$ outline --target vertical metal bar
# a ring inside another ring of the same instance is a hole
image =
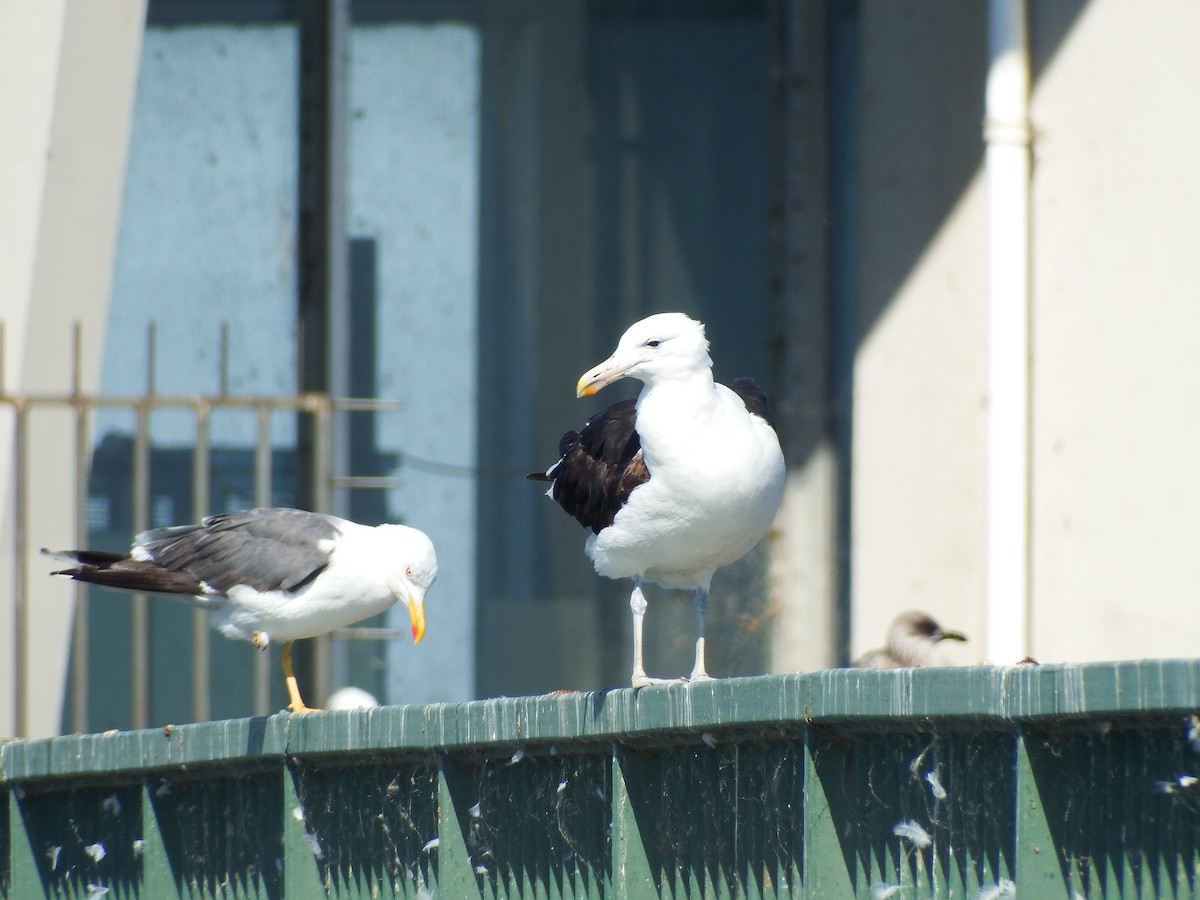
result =
[[[156,354],[157,350],[156,341],[157,333],[155,321],[149,321],[147,328],[147,352],[146,395],[152,395],[156,394]]]
[[[260,507],[271,506],[272,485],[271,408],[265,403],[256,404],[257,428],[255,450],[255,505]],[[256,654],[256,661],[254,673],[254,710],[256,715],[267,715],[270,711],[270,656],[265,653]]]
[[[74,320],[72,331],[72,366],[71,381],[72,398],[76,399],[80,396],[82,387],[82,323],[78,320]]]
[[[131,605],[131,673],[132,683],[131,704],[132,710],[131,723],[133,728],[144,728],[148,726],[149,714],[149,599],[146,593],[133,594]],[[147,529],[150,491],[149,436],[149,405],[140,401],[136,408],[136,418],[132,480],[132,532],[137,534]]]
[[[77,320],[74,324],[73,343],[72,402],[74,414],[75,460],[75,547],[87,547],[88,528],[87,501],[89,493],[90,448],[89,409],[82,397],[82,333],[81,324]],[[73,623],[71,652],[72,666],[71,728],[76,733],[88,732],[89,680],[89,613],[85,583],[73,581]]]
[[[272,476],[271,407],[267,402],[256,404],[257,427],[255,453],[255,505],[261,507],[271,507],[272,489]]]
[[[192,630],[192,683],[193,715],[194,721],[207,721],[211,716],[210,677],[210,644],[209,615],[204,609],[194,609],[193,613]],[[211,478],[211,405],[205,400],[201,400],[195,408],[196,424],[195,445],[193,453],[193,469],[192,516],[197,521],[208,515]]]
[[[299,138],[297,261],[297,313],[301,341],[297,379],[299,393],[321,392],[335,396],[346,396],[348,386],[349,332],[349,247],[347,237],[347,171],[349,104],[349,45],[352,17],[351,0],[300,0],[296,7],[299,30],[298,126]],[[319,434],[312,434],[302,416],[297,431],[298,506],[331,512],[330,500],[319,495],[305,497],[308,487],[323,478],[328,469],[319,457],[328,453]],[[318,638],[313,644],[312,668],[317,697],[326,697],[329,679],[329,638]]]
[[[229,379],[229,321],[222,321],[220,326],[219,365],[219,395],[223,398],[228,395]]]
[[[27,658],[29,642],[27,595],[26,546],[27,539],[26,530],[28,508],[27,475],[27,409],[23,403],[17,402],[14,407],[15,411],[13,456],[14,498],[14,569],[13,574],[14,596],[14,716],[16,737],[28,736]]]
[[[332,463],[333,419],[332,402],[328,396],[322,396],[313,417],[314,421],[313,496],[315,511],[330,512],[332,503],[332,486],[333,482]],[[316,698],[327,698],[332,691],[332,635],[326,634],[313,639],[313,657],[312,661],[313,693]]]
[[[349,273],[349,247],[347,239],[347,123],[349,118],[348,49],[351,20],[351,0],[302,0],[296,5],[299,28],[299,136],[297,276],[299,339],[297,388],[300,393],[322,392],[335,396],[347,396],[350,345],[348,303]],[[318,451],[312,444],[316,439],[302,418],[298,432],[297,469],[304,474],[310,466],[319,471],[314,456]],[[330,507],[303,494],[313,481],[302,473],[298,506],[329,511]]]
[[[134,728],[147,728],[149,719],[149,599],[145,593],[137,593],[132,598],[131,621],[131,659],[132,681],[131,705],[132,709],[131,723]],[[150,403],[144,400],[137,404],[132,481],[132,522],[134,535],[148,529],[150,497]],[[151,321],[147,331],[147,398],[155,394],[156,325]]]
[[[314,436],[314,462],[312,476],[312,485],[313,509],[322,512],[331,512],[333,476],[332,469],[333,449],[333,404],[329,396],[318,395],[315,400],[312,413]]]

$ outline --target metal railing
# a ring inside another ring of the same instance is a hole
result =
[[[30,419],[42,410],[69,411],[72,415],[75,547],[87,546],[88,532],[89,467],[93,451],[92,418],[99,409],[123,409],[133,413],[131,535],[159,523],[151,523],[151,417],[159,410],[183,410],[191,415],[195,437],[191,476],[192,513],[195,520],[209,513],[213,446],[210,428],[215,411],[239,410],[254,414],[256,423],[253,450],[253,504],[272,505],[272,415],[280,412],[310,417],[313,437],[312,509],[330,511],[335,489],[391,489],[400,482],[395,478],[334,474],[334,416],[344,412],[392,412],[401,408],[398,402],[374,399],[336,398],[318,392],[287,395],[230,393],[228,385],[228,329],[222,326],[219,342],[219,388],[216,394],[166,394],[156,391],[156,334],[152,323],[147,332],[146,393],[125,395],[98,395],[82,390],[80,327],[74,326],[70,387],[60,394],[11,391],[4,382],[4,330],[0,322],[0,410],[8,409],[13,425],[13,564],[14,608],[13,706],[16,735],[26,735],[31,671],[29,621],[31,597],[30,560],[35,538],[30,535],[29,483],[38,456],[30,438]],[[69,727],[76,732],[88,731],[89,670],[88,666],[89,606],[83,600],[87,585],[75,586],[74,618],[72,623]],[[141,593],[132,602],[131,700],[133,728],[149,725],[149,599]],[[194,611],[190,643],[193,717],[199,722],[210,718],[209,625],[205,612]],[[266,654],[255,654],[253,713],[269,713],[270,662]],[[316,639],[314,696],[328,694],[330,664],[329,637]],[[343,629],[338,636],[380,639],[393,636],[388,629]]]
[[[1200,885],[1200,660],[901,670],[842,670],[630,690],[335,712],[206,723],[170,729],[19,742],[0,748],[0,892],[8,897],[214,897],[863,898],[1035,898],[1196,897]]]

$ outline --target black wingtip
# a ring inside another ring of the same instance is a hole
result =
[[[742,399],[748,412],[761,418],[774,428],[774,422],[770,411],[766,392],[750,377],[740,377],[733,380],[728,386]]]

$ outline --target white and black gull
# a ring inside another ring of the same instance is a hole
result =
[[[438,572],[434,545],[423,531],[396,523],[370,527],[330,515],[285,508],[261,508],[207,517],[201,523],[153,529],[137,535],[129,554],[87,550],[43,552],[78,563],[75,567],[51,573],[114,588],[181,596],[211,613],[213,626],[228,638],[246,640],[263,650],[273,641],[283,641],[281,656],[292,712],[311,712],[301,697],[292,666],[292,641],[322,635],[387,610],[399,600],[408,608],[414,644],[422,639],[425,629],[424,599]]]
[[[632,686],[709,679],[705,666],[704,623],[711,582],[716,570],[741,558],[759,542],[771,525],[781,501],[786,466],[770,419],[765,394],[751,379],[738,379],[728,387],[715,382],[703,324],[679,313],[660,313],[633,324],[621,338],[613,355],[578,379],[577,397],[585,397],[622,378],[635,378],[644,384],[637,399],[618,402],[588,420],[580,432],[567,432],[560,441],[560,458],[548,471],[528,477],[553,483],[547,493],[591,532],[584,547],[598,574],[611,578],[632,578],[633,650]],[[688,680],[648,678],[643,661],[643,621],[647,605],[642,588],[645,581],[695,592],[696,637],[694,666]]]
[[[853,668],[897,668],[939,666],[944,663],[938,646],[945,640],[966,641],[967,637],[959,631],[945,630],[928,614],[915,610],[900,613],[891,623],[887,636],[886,647],[868,651],[854,661]]]

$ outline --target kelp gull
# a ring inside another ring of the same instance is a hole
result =
[[[853,666],[859,668],[892,668],[937,666],[942,664],[939,644],[944,640],[967,641],[966,636],[960,632],[944,630],[932,617],[920,611],[907,611],[897,616],[890,626],[887,637],[886,648],[868,651],[854,662]]]
[[[642,589],[643,581],[695,592],[696,642],[691,681],[708,679],[704,658],[704,617],[714,571],[739,559],[759,542],[773,521],[781,499],[785,472],[783,456],[769,417],[765,394],[751,379],[738,379],[729,387],[714,382],[703,324],[679,313],[659,313],[636,323],[625,332],[612,356],[583,375],[577,383],[577,397],[589,396],[625,376],[644,383],[637,399],[614,404],[588,420],[581,432],[567,432],[560,441],[560,459],[548,471],[528,477],[553,483],[548,494],[591,532],[584,547],[598,574],[611,578],[631,577],[634,649],[632,686],[683,681],[648,678],[644,667],[642,649],[643,620],[647,604]]]
[[[200,523],[154,529],[137,535],[129,554],[86,550],[45,553],[77,562],[79,566],[51,573],[109,587],[182,596],[211,613],[213,626],[228,638],[246,640],[264,650],[272,640],[283,641],[281,659],[293,712],[308,712],[298,688],[292,666],[292,641],[324,634],[385,611],[400,600],[408,607],[414,643],[421,641],[425,629],[424,598],[438,571],[434,548],[426,534],[414,528],[392,524],[369,527],[333,516],[293,509],[261,508],[208,517]]]

